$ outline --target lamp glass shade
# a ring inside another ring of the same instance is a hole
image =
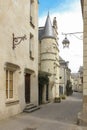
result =
[[[63,46],[63,48],[68,47],[69,47],[70,42],[69,41],[67,38],[66,36],[62,42]]]

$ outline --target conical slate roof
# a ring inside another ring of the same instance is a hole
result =
[[[55,37],[53,29],[49,15],[49,12],[48,14],[45,25],[43,32],[42,38],[40,39],[46,38],[50,38],[48,37],[53,38],[55,39]]]

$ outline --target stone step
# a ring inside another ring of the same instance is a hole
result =
[[[30,103],[26,104],[26,106],[30,106],[35,105],[33,103]]]
[[[29,113],[37,110],[41,108],[40,107],[30,103],[29,105],[28,103],[23,111],[24,112],[25,112]]]
[[[26,106],[25,110],[27,110],[37,107],[36,105],[31,105],[33,106]]]

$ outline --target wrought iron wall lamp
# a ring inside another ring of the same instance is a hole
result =
[[[15,49],[17,45],[21,43],[21,41],[23,41],[27,39],[26,36],[26,35],[19,37],[15,37],[13,32],[12,36],[13,34],[13,47],[11,48]]]
[[[63,41],[62,40],[63,48],[68,47],[69,47],[70,42],[67,38],[67,35],[71,35],[75,36],[77,39],[82,40],[84,39],[77,37],[79,36],[76,36],[76,34],[80,34],[84,32],[73,32],[71,33],[63,33],[61,34],[66,36],[65,37]]]

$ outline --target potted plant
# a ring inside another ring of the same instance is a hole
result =
[[[61,99],[66,99],[66,96],[65,95],[61,95]]]
[[[61,98],[59,97],[55,97],[54,99],[54,103],[60,103],[61,102]]]

